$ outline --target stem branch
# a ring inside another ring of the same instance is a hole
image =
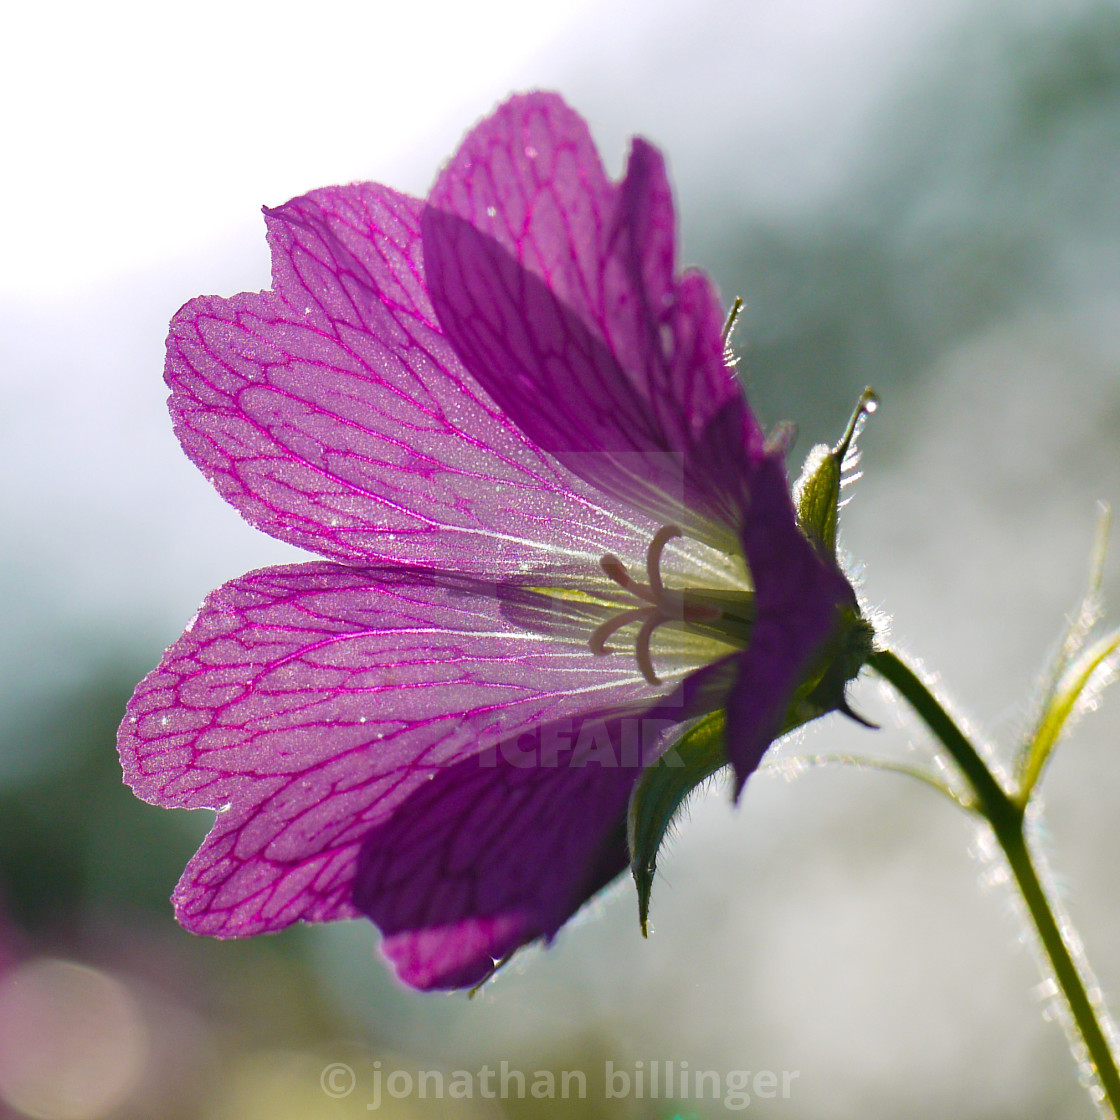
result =
[[[1031,858],[1024,831],[1025,806],[1016,803],[1002,788],[982,757],[920,677],[891,650],[874,651],[869,660],[870,665],[901,694],[955,760],[976,794],[976,811],[988,821],[1012,871],[1040,941],[1052,967],[1102,1093],[1114,1117],[1120,1118],[1120,1072],[1094,1005],[1075,961],[1075,952],[1056,917]]]

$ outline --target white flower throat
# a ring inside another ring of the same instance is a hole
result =
[[[596,627],[588,642],[590,649],[598,656],[612,652],[605,644],[617,632],[632,623],[641,623],[634,640],[634,653],[639,669],[650,685],[662,684],[653,667],[650,644],[655,631],[664,624],[688,624],[714,638],[711,660],[720,655],[722,647],[729,644],[734,648],[745,648],[754,614],[754,597],[751,591],[717,591],[713,589],[679,589],[665,587],[661,573],[662,555],[667,542],[683,535],[679,527],[667,524],[658,530],[648,546],[646,556],[647,583],[637,582],[617,556],[608,553],[601,558],[600,566],[606,575],[640,604],[619,611]]]

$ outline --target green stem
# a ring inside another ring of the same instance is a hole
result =
[[[1075,955],[1050,904],[1030,855],[1024,831],[1025,807],[1015,802],[1004,790],[978,752],[919,676],[892,651],[874,651],[868,663],[904,697],[912,708],[952,756],[975,791],[977,812],[990,824],[1012,872],[1087,1053],[1087,1059],[1114,1117],[1120,1118],[1120,1072],[1082,975],[1075,964]]]

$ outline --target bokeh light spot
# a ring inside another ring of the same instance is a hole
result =
[[[0,1097],[11,1107],[36,1120],[94,1120],[110,1112],[127,1097],[140,1078],[146,1058],[147,1033],[135,1001],[122,984],[103,972],[65,960],[37,959],[0,978]]]

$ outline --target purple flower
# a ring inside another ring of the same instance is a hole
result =
[[[225,937],[366,914],[382,928],[384,950],[405,982],[423,988],[471,986],[520,945],[553,935],[584,901],[627,866],[626,807],[638,775],[696,715],[727,707],[726,750],[740,788],[815,673],[853,593],[831,558],[798,529],[779,447],[768,445],[723,354],[723,309],[709,280],[696,270],[675,274],[673,204],[661,154],[636,139],[621,183],[607,179],[584,122],[553,94],[514,97],[470,133],[424,202],[371,183],[318,190],[265,213],[274,264],[272,291],[190,301],[172,320],[165,373],[176,432],[189,456],[250,523],[325,559],[253,572],[216,590],[132,698],[118,740],[127,781],[141,798],[162,806],[218,809],[216,823],[174,891],[177,917],[188,930]]]

